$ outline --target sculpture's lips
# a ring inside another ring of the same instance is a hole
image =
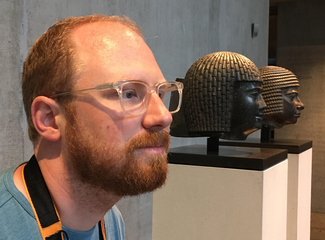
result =
[[[300,113],[298,113],[294,115],[297,119],[298,118],[300,117]]]

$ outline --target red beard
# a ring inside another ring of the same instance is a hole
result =
[[[169,147],[170,137],[167,131],[155,132],[146,132],[140,135],[136,135],[126,142],[124,147],[120,149],[112,148],[107,142],[103,143],[102,140],[91,134],[88,129],[78,124],[72,110],[67,110],[67,124],[65,130],[68,153],[67,160],[68,169],[78,181],[100,188],[108,192],[113,193],[119,196],[132,196],[152,191],[160,187],[165,183],[168,171],[167,160],[167,155]],[[166,151],[162,154],[146,154],[137,150],[142,147],[152,147],[154,146],[163,146]]]

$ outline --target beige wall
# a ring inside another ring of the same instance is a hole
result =
[[[30,0],[12,1],[0,0],[0,125],[0,170],[28,160],[32,153],[32,147],[27,135],[26,122],[22,104],[20,83],[22,64],[32,43],[50,26],[57,20],[69,16],[85,15],[94,13],[127,15],[137,22],[143,30],[148,44],[152,49],[161,68],[167,79],[172,80],[178,77],[184,77],[187,70],[197,59],[209,53],[224,50],[237,52],[249,57],[259,68],[267,64],[268,14],[268,0],[173,0],[127,0],[123,1],[113,0],[98,0],[94,1],[80,0]],[[119,203],[119,207],[125,219],[127,239],[139,239],[144,240],[151,239],[151,193],[135,198],[126,198]],[[190,144],[201,141],[205,144],[206,139],[173,139],[172,146]],[[255,38],[251,37],[251,23],[259,23],[259,35]]]
[[[295,125],[288,125],[275,131],[275,139],[283,138],[294,139],[313,140],[312,198],[312,211],[325,213],[325,109],[323,106],[325,102],[325,33],[324,29],[325,23],[324,13],[325,9],[325,2],[321,0],[311,0],[307,1],[286,2],[278,5],[278,37],[277,62],[279,66],[287,68],[296,74],[300,82],[299,95],[302,101],[305,105],[305,109],[301,112],[301,117]]]

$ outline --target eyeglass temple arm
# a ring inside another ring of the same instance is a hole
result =
[[[72,91],[60,93],[52,95],[50,98],[58,97],[59,96],[68,95],[72,93],[82,92],[84,91],[95,90],[99,90],[113,88],[113,84],[114,86],[113,82],[112,84],[106,84],[98,86],[91,88],[84,89]]]

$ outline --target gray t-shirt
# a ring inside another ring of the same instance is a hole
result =
[[[32,209],[28,201],[16,187],[13,181],[13,174],[17,166],[15,166],[0,173],[0,240],[27,240],[34,239],[32,240],[42,239],[34,214]],[[121,214],[115,205],[106,214],[104,217],[107,240],[125,240],[124,231],[124,223]],[[62,226],[63,230],[67,232],[70,240],[99,240],[99,234],[98,223],[90,230],[85,232],[75,231]]]

